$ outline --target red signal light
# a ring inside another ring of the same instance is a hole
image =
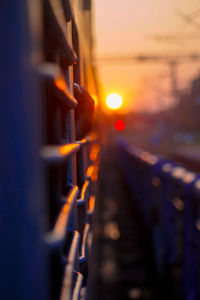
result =
[[[114,123],[116,124],[114,125],[116,130],[119,131],[123,131],[125,128],[125,122],[122,120],[118,120]]]

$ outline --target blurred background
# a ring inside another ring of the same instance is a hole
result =
[[[116,93],[122,97],[123,103],[116,113],[121,114],[126,124],[123,134],[127,140],[138,143],[144,147],[151,147],[151,150],[171,156],[177,154],[190,156],[190,149],[195,157],[200,139],[199,130],[200,90],[200,57],[199,53],[200,39],[199,33],[200,29],[200,7],[198,1],[193,0],[175,1],[150,0],[150,1],[128,0],[124,2],[120,1],[102,1],[94,1],[94,9],[96,56],[96,61],[101,87],[102,100],[101,104],[102,110],[106,113],[111,113],[106,103],[106,99],[109,94]]]

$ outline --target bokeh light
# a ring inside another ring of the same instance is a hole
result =
[[[111,93],[106,99],[106,104],[109,109],[116,110],[120,108],[122,106],[123,102],[122,98],[119,94],[115,93]]]
[[[118,131],[123,131],[125,128],[125,122],[122,120],[117,120],[115,123],[115,129]]]

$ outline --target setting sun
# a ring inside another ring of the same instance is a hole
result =
[[[109,95],[108,96],[106,99],[106,103],[107,107],[114,110],[119,109],[122,105],[123,101],[121,96],[120,95],[116,93],[113,93]]]

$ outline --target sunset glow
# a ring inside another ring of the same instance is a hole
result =
[[[123,102],[122,98],[119,94],[115,93],[113,93],[109,95],[108,96],[106,99],[106,104],[109,109],[116,110],[120,108],[122,106]]]
[[[138,0],[116,1],[112,0],[108,1],[104,0],[99,1],[95,0],[95,17],[94,15],[96,30],[96,53],[98,68],[98,72],[103,89],[106,95],[117,88],[118,92],[123,95],[127,102],[123,106],[123,112],[138,111],[160,111],[167,109],[173,105],[174,100],[170,93],[171,89],[171,76],[169,72],[169,64],[155,59],[143,61],[135,59],[123,60],[125,58],[143,55],[150,56],[155,55],[162,56],[163,54],[167,56],[173,55],[199,53],[200,38],[194,38],[199,30],[199,28],[195,28],[195,24],[200,22],[199,1],[195,0],[177,0],[165,1],[161,0],[153,1]],[[178,65],[177,79],[178,89],[185,89],[189,81],[198,74],[199,64],[194,62],[188,63],[186,59]],[[185,15],[191,18],[191,22],[186,22]],[[116,57],[120,58],[114,62],[112,59]],[[113,15],[113,6],[115,12]]]
[[[96,95],[94,94],[91,95],[94,101],[95,107],[98,105],[98,99]]]

